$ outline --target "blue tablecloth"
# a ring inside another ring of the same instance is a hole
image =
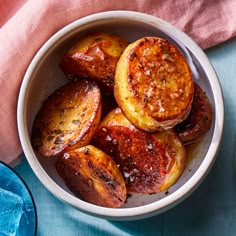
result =
[[[87,235],[85,236],[94,235],[98,236],[115,235],[123,236],[134,235],[154,235],[169,236],[184,235],[188,236],[197,235],[197,236],[212,235],[216,236],[221,235],[236,235],[236,187],[235,164],[235,157],[234,148],[236,141],[236,38],[206,51],[217,73],[221,83],[224,95],[225,103],[225,125],[222,145],[217,159],[211,171],[199,188],[188,198],[183,202],[174,208],[160,215],[150,218],[144,220],[128,222],[117,222],[109,221],[93,217],[82,213],[54,197],[39,181],[32,171],[25,158],[15,169],[23,178],[31,190],[36,204],[38,215],[38,228],[37,235],[42,236],[59,236],[64,235],[68,236]]]

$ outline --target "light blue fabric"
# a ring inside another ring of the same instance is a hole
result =
[[[188,198],[183,202],[174,208],[160,215],[148,219],[131,222],[113,222],[89,216],[76,210],[70,206],[58,200],[46,190],[33,173],[25,158],[22,163],[14,169],[23,177],[31,190],[36,203],[38,214],[38,230],[37,235],[42,236],[62,236],[60,235],[73,236],[81,235],[89,236],[93,235],[100,236],[112,235],[127,236],[133,235],[178,236],[200,236],[210,235],[219,236],[223,235],[232,236],[236,235],[236,186],[234,146],[236,138],[236,38],[206,51],[220,79],[224,95],[225,103],[225,125],[222,145],[217,160],[209,174],[197,190]]]

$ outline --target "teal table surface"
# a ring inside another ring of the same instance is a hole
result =
[[[225,110],[225,123],[222,144],[216,162],[208,175],[203,182],[193,194],[176,207],[160,215],[143,220],[127,222],[119,222],[109,221],[84,214],[59,200],[52,195],[39,181],[32,171],[25,158],[15,169],[25,181],[29,187],[36,203],[38,218],[38,225],[37,236],[56,236],[67,235],[65,236],[90,235],[102,236],[111,235],[125,236],[134,235],[154,235],[169,236],[184,235],[188,236],[223,235],[227,236],[236,235],[236,190],[235,157],[234,148],[236,141],[236,40],[235,38],[215,47],[205,50],[215,69],[221,83],[224,96]]]

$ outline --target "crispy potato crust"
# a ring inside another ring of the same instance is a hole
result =
[[[101,98],[100,91],[95,82],[84,80],[79,80],[76,82],[71,82],[57,89],[43,104],[35,119],[35,121],[32,130],[32,143],[34,148],[41,154],[47,157],[59,155],[61,152],[66,151],[86,145],[89,143],[100,121],[101,113]]]
[[[115,79],[114,93],[118,104],[128,119],[137,127],[146,131],[158,131],[171,128],[185,119],[188,115],[191,109],[191,105],[194,91],[193,82],[190,69],[187,62],[176,47],[169,42],[163,39],[155,37],[146,37],[138,40],[128,46],[122,54],[117,64]]]
[[[99,84],[104,90],[112,92],[114,85],[114,78],[116,65],[119,58],[121,54],[125,48],[128,44],[128,42],[118,35],[99,32],[95,33],[92,33],[80,39],[64,56],[60,64],[60,66],[64,73],[70,77],[77,76],[91,79],[96,80]]]
[[[119,108],[117,108],[109,113],[103,120],[99,126],[92,140],[93,145],[102,150],[113,158],[119,167],[126,182],[127,191],[131,193],[133,192],[140,193],[148,193],[150,194],[165,190],[175,183],[184,170],[186,155],[185,149],[175,132],[171,128],[170,130],[156,133],[149,133],[138,129],[129,122],[125,117]]]
[[[100,150],[90,145],[84,147],[67,152],[60,158],[58,160],[56,164],[56,168],[59,174],[64,180],[66,184],[75,195],[88,202],[101,206],[106,207],[110,207],[114,208],[119,207],[123,205],[125,201],[127,196],[125,183],[123,178],[117,166],[111,157],[106,154]]]
[[[194,83],[194,95],[191,112],[190,113],[186,120],[185,120],[176,126],[176,130],[184,144],[187,144],[192,143],[197,141],[206,134],[209,130],[211,126],[213,113],[211,105],[208,98],[206,94],[197,83]]]

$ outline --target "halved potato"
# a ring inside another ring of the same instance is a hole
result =
[[[100,91],[95,82],[84,80],[79,80],[76,82],[71,82],[57,89],[43,104],[35,119],[35,121],[32,130],[32,144],[35,149],[44,156],[48,157],[57,155],[64,151],[66,151],[86,145],[89,143],[100,121],[101,113],[101,98]]]
[[[114,208],[119,207],[123,205],[125,201],[127,196],[125,183],[123,178],[117,166],[110,156],[109,156],[100,150],[96,148],[91,145],[87,145],[87,146],[64,153],[62,157],[58,159],[56,164],[56,168],[59,174],[64,180],[66,184],[75,195],[88,202],[101,206]]]
[[[194,95],[191,112],[190,113],[188,117],[182,122],[176,126],[176,130],[179,135],[181,140],[186,144],[192,143],[198,141],[203,135],[207,133],[211,126],[213,113],[211,105],[208,98],[206,94],[197,83],[194,83]]]
[[[158,131],[171,128],[185,119],[188,115],[191,109],[191,105],[193,97],[194,87],[190,69],[185,59],[174,45],[164,39],[155,37],[144,37],[134,42],[127,47],[122,54],[117,64],[115,79],[114,95],[119,106],[127,118],[137,127],[146,131]]]
[[[64,56],[60,64],[60,66],[64,73],[70,77],[76,76],[93,79],[97,81],[102,88],[108,91],[113,91],[115,70],[117,62],[121,54],[125,48],[128,44],[128,42],[118,35],[108,33],[100,32],[92,33],[85,36],[78,41]]]
[[[125,180],[127,189],[128,192],[145,193],[154,193],[165,190],[175,183],[182,173],[184,169],[186,156],[185,148],[176,133],[172,129],[156,133],[151,133],[139,130],[128,121],[119,108],[117,108],[109,113],[100,124],[93,137],[92,144],[102,150],[113,158],[117,164]]]

